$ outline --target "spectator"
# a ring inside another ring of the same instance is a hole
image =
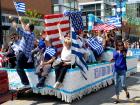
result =
[[[10,37],[10,38],[12,41],[10,45],[9,44],[9,48],[8,51],[7,51],[5,56],[9,58],[9,67],[11,68],[15,68],[16,64],[16,57],[18,54],[20,49],[19,48],[20,41],[18,35],[15,33],[13,33]]]

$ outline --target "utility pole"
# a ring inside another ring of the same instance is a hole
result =
[[[0,50],[2,47],[3,42],[3,38],[2,25],[2,16],[1,5],[1,1],[3,0],[0,0]]]
[[[121,36],[123,36],[122,33],[123,24],[121,23],[123,23],[122,20],[122,0],[120,0],[120,13],[121,25]]]

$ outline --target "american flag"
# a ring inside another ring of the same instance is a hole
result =
[[[117,28],[113,25],[107,24],[96,24],[98,25],[94,26],[93,30],[100,30],[98,31],[105,30],[106,31],[111,30]]]
[[[25,13],[26,12],[25,7],[26,7],[24,2],[14,2],[15,7],[17,12]]]
[[[70,30],[69,25],[70,21],[69,23],[69,18],[64,16],[63,14],[53,14],[49,15],[45,15],[44,19],[45,17],[45,31],[49,38],[50,40],[51,38],[52,44],[56,49],[57,47],[57,51],[59,55],[60,54],[63,46],[59,38],[59,32],[57,26],[58,23],[60,23],[60,27],[62,32],[62,36],[63,35],[65,36],[68,31]]]
[[[75,54],[76,56],[76,65],[81,69],[81,73],[83,77],[87,80],[86,74],[85,76],[87,69],[88,71],[88,67],[84,59],[82,50],[79,45],[79,43],[77,43],[77,36],[79,32],[83,31],[84,28],[82,20],[82,13],[80,12],[75,12],[67,11],[63,14],[66,16],[69,16],[71,21],[72,29],[71,27],[72,31],[71,29],[72,33],[72,47],[71,51],[72,49],[72,54]]]

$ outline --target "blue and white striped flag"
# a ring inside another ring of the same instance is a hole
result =
[[[15,7],[17,12],[25,13],[26,12],[25,7],[26,7],[24,2],[14,2]]]
[[[88,44],[92,49],[92,50],[96,51],[98,55],[102,54],[104,50],[102,45],[98,40],[97,38],[93,37],[89,38],[88,38],[87,42]]]
[[[107,17],[106,22],[107,24],[116,26],[117,27],[121,27],[121,21],[120,17],[116,16],[109,16],[111,17]]]
[[[46,47],[44,54],[45,55],[43,56],[48,55],[51,57],[55,56],[57,53],[56,49],[51,47]]]
[[[76,65],[81,69],[81,73],[83,77],[87,80],[86,74],[85,76],[87,69],[88,71],[88,67],[85,60],[84,59],[84,55],[81,48],[80,47],[79,43],[77,41],[77,36],[79,32],[83,31],[84,27],[82,21],[82,13],[80,12],[73,12],[67,11],[64,13],[65,16],[69,16],[72,24],[71,23],[72,27],[71,29],[72,33],[72,54],[75,54],[76,56]]]

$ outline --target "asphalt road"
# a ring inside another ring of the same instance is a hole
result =
[[[11,101],[9,101],[1,105],[114,105],[114,103],[113,102],[115,97],[114,92],[114,87],[113,85],[99,91],[95,93],[92,93],[83,97],[82,99],[74,101],[73,103],[69,104],[62,101],[53,96],[44,96],[33,94],[26,94],[22,96],[17,100]],[[117,104],[118,105],[140,105],[140,71],[139,71],[134,75],[132,76],[127,79],[128,87],[128,89],[130,93],[130,100],[126,99],[125,94],[123,91],[120,94],[121,103]]]

